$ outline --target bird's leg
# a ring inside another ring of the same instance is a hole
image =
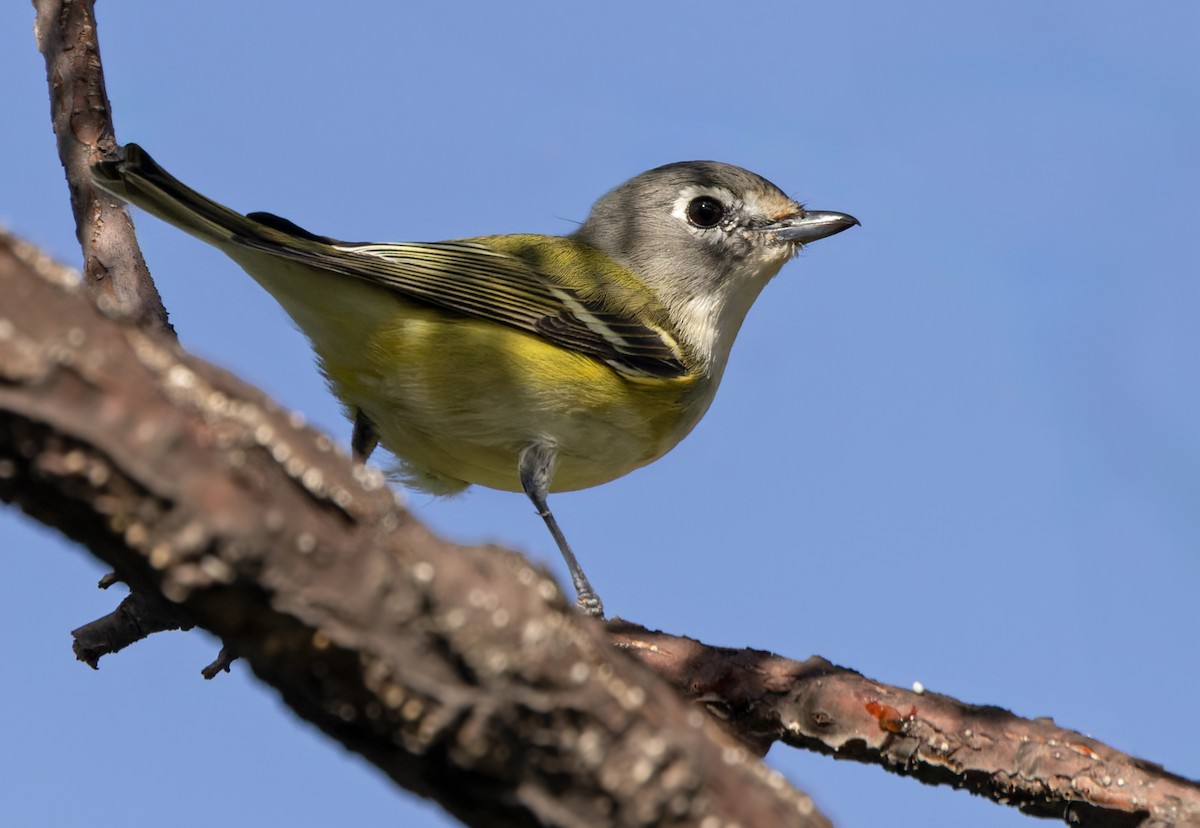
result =
[[[355,407],[351,444],[353,459],[364,464],[378,444],[379,439],[372,422],[361,409]]]
[[[556,457],[553,448],[544,444],[530,444],[520,454],[518,469],[522,487],[551,532],[567,565],[578,596],[577,604],[586,614],[603,619],[603,605],[585,575],[547,504],[547,499]]]

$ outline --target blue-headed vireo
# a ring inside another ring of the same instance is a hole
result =
[[[846,213],[808,211],[760,176],[734,166],[708,161],[673,163],[638,175],[598,200],[584,224],[569,236],[521,235],[490,236],[431,243],[349,243],[313,234],[268,212],[242,215],[195,192],[165,172],[138,145],[128,144],[120,158],[94,167],[96,185],[226,252],[278,301],[310,340],[322,369],[353,421],[352,450],[363,461],[379,442],[399,459],[398,476],[408,484],[433,493],[458,492],[473,483],[508,491],[524,491],[543,517],[569,567],[582,609],[600,617],[604,611],[547,505],[547,494],[603,484],[662,457],[693,429],[714,398],[738,330],[761,289],[804,244],[830,236],[859,223]]]

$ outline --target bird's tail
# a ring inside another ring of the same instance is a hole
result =
[[[287,221],[266,213],[241,214],[189,188],[157,164],[146,151],[136,144],[125,144],[118,160],[99,162],[92,167],[93,180],[98,187],[208,242],[219,246],[261,243],[275,244],[299,237],[314,240],[319,239]]]

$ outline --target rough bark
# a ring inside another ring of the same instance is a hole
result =
[[[1061,728],[1048,718],[1023,719],[1000,707],[969,704],[942,694],[884,685],[816,656],[800,662],[757,650],[715,648],[697,641],[610,622],[609,635],[691,699],[700,702],[746,745],[762,754],[774,742],[870,764],[928,783],[961,788],[1036,816],[1060,818],[1072,825],[1107,826],[1200,825],[1200,783],[1171,774],[1156,764],[1130,756],[1078,732]]]

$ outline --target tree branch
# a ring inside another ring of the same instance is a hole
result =
[[[546,575],[504,549],[460,549],[434,538],[397,504],[378,476],[332,451],[330,443],[227,374],[179,351],[173,342],[106,319],[65,287],[61,271],[7,237],[0,239],[0,295],[15,298],[0,321],[0,496],[85,544],[132,583],[160,591],[236,651],[298,711],[411,789],[435,798],[469,824],[555,824],[569,811],[578,825],[603,824],[617,813],[621,824],[695,824],[712,813],[753,825],[824,824],[809,802],[752,759],[775,740],[969,790],[1033,813],[1093,826],[1200,824],[1200,786],[1046,720],[1023,720],[1005,711],[883,685],[817,658],[801,663],[757,651],[720,649],[613,620],[604,630],[571,610]],[[746,745],[740,750],[707,738],[701,707]],[[657,678],[621,654],[632,655],[700,706],[688,706]],[[54,283],[29,275],[31,261]]]
[[[1048,718],[1023,719],[1002,708],[968,704],[942,694],[914,691],[878,683],[816,656],[802,662],[760,651],[716,648],[691,640],[612,621],[609,625],[610,638],[674,685],[686,697],[704,704],[737,738],[763,755],[776,739],[788,745],[882,767],[894,773],[966,790],[1037,816],[1059,818],[1074,826],[1200,825],[1200,784],[1165,771],[1161,766],[1129,756],[1081,733],[1061,728]]]
[[[475,825],[700,825],[709,818],[749,825],[827,825],[808,799],[726,737],[660,679],[607,644],[602,627],[575,613],[546,574],[507,550],[456,547],[433,536],[399,505],[381,477],[335,452],[330,442],[233,377],[181,352],[173,340],[105,318],[81,294],[30,275],[30,262],[61,281],[61,271],[6,237],[0,241],[0,295],[7,297],[0,323],[0,497],[91,548],[127,582],[158,590],[231,647],[300,714],[416,792],[435,799],[458,818]]]
[[[129,593],[113,612],[73,630],[73,649],[77,659],[96,669],[102,656],[114,653],[155,633],[174,630],[190,630],[194,625],[178,606],[164,599],[160,594],[140,590]],[[104,580],[117,580],[111,575]]]
[[[84,283],[104,310],[130,318],[140,327],[170,329],[167,314],[136,243],[132,222],[124,206],[96,190],[91,183],[90,167],[103,158],[115,158],[116,142],[100,57],[92,0],[36,0],[37,15],[35,29],[38,48],[45,58],[50,91],[51,119],[70,192],[72,209],[84,258]]]

